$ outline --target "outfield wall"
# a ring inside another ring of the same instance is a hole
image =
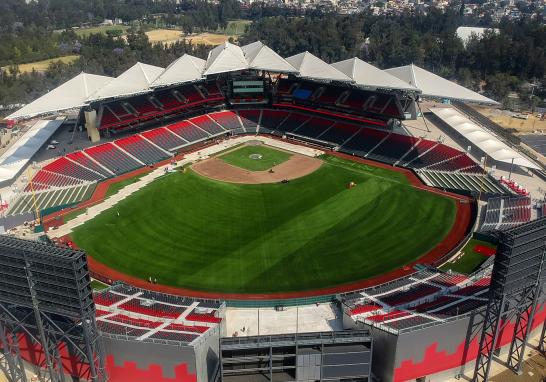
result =
[[[207,382],[215,377],[219,363],[219,349],[220,327],[218,326],[209,330],[206,335],[197,339],[191,344],[170,345],[157,340],[157,343],[137,341],[121,336],[113,336],[105,335],[101,336],[105,354],[105,371],[109,382]],[[58,348],[67,380],[89,380],[90,376],[88,364],[81,362],[76,352],[68,344],[64,343]],[[27,362],[27,368],[39,376],[39,369],[45,367],[45,360],[41,345],[33,342],[29,336],[19,332],[16,336],[20,353],[23,360]]]
[[[368,328],[371,332],[374,343],[373,364],[373,374],[380,380],[386,382],[399,382],[413,380],[424,377],[426,381],[442,381],[456,377],[460,374],[472,375],[479,348],[480,332],[474,333],[470,336],[470,341],[466,340],[473,326],[471,316],[466,316],[436,325],[396,334],[379,328],[360,323],[356,324],[352,323],[352,327],[361,327]],[[515,320],[508,323],[502,331],[497,346],[502,347],[501,353],[507,351],[512,338],[515,324]],[[546,301],[537,307],[533,327],[533,335],[540,331],[546,319]],[[352,322],[345,320],[346,327]]]

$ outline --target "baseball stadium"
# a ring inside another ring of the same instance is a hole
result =
[[[242,47],[227,42],[211,50],[205,60],[185,54],[166,68],[137,63],[116,78],[82,73],[8,116],[12,142],[0,157],[1,219],[5,234],[0,236],[0,351],[7,380],[174,381],[200,382],[371,381],[443,381],[465,377],[477,382],[508,369],[520,373],[525,366],[526,346],[546,347],[545,265],[546,261],[546,164],[541,159],[499,133],[500,127],[477,111],[473,105],[499,106],[497,102],[414,65],[382,70],[356,58],[330,64],[307,52],[284,58],[259,41]],[[493,352],[508,358],[507,368],[492,359]]]

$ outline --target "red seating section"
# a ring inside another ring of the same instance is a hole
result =
[[[193,312],[186,316],[186,319],[190,321],[196,321],[212,323],[220,323],[221,319],[215,316],[214,313],[202,314],[201,314]]]
[[[168,305],[156,303],[151,306],[153,307],[144,306],[138,303],[133,300],[123,304],[118,308],[128,311],[145,315],[162,318],[169,318],[176,319],[180,314],[180,308],[176,308]]]
[[[226,130],[241,130],[242,128],[241,124],[238,117],[236,113],[232,111],[225,111],[217,113],[210,114],[208,115],[212,118]]]
[[[157,128],[140,134],[144,137],[160,147],[166,150],[172,150],[183,145],[187,143],[178,136],[172,133],[168,130],[164,128]]]
[[[81,180],[63,175],[55,173],[45,170],[39,170],[33,178],[32,183],[26,186],[25,191],[37,190],[46,189],[50,187],[62,187],[75,185],[81,183]]]
[[[379,146],[372,151],[368,156],[368,157],[389,163],[395,163],[417,143],[418,139],[414,137],[398,134],[393,133]]]
[[[104,293],[97,294],[93,297],[95,304],[106,306],[110,306],[126,298],[126,297],[119,295],[107,292],[102,292]]]
[[[136,135],[129,136],[115,141],[116,145],[118,146],[140,160],[142,162],[146,164],[152,164],[160,161],[169,157],[170,155],[159,149],[152,144],[146,140],[140,135],[136,134]]]
[[[99,174],[88,169],[74,162],[69,160],[65,157],[61,157],[47,165],[42,169],[51,172],[69,176],[79,179],[91,181],[102,179],[105,177]]]
[[[127,324],[134,326],[154,329],[162,325],[162,322],[156,322],[138,318],[131,317],[121,314],[115,314],[117,315],[107,317],[108,320],[113,321],[119,322]]]
[[[220,134],[225,132],[216,122],[207,115],[200,116],[189,119],[190,122],[196,125],[211,135],[215,135]]]
[[[375,311],[380,309],[381,307],[377,305],[358,305],[353,308],[350,310],[351,315],[356,315],[370,312]]]
[[[319,117],[314,117],[294,131],[295,134],[301,135],[306,137],[317,138],[333,126],[335,122],[332,120],[326,119]]]
[[[191,332],[203,333],[210,329],[209,327],[203,326],[191,326],[180,324],[173,323],[164,328],[166,330],[182,331]]]
[[[292,112],[283,122],[277,129],[279,131],[288,132],[292,132],[304,124],[308,122],[311,118],[310,116],[298,113]]]
[[[135,169],[142,166],[142,165],[122,151],[111,143],[107,143],[101,145],[95,146],[85,149],[86,154],[93,158],[111,171],[116,174],[121,174]]]
[[[295,111],[260,109],[244,109],[237,111],[222,111],[195,117],[131,136],[119,139],[114,142],[92,147],[80,152],[71,153],[50,163],[37,174],[33,181],[36,190],[44,189],[54,186],[62,187],[78,184],[84,181],[97,181],[166,159],[171,155],[163,150],[171,151],[221,134],[234,133],[256,133],[260,124],[260,132],[278,134],[291,133],[301,137],[314,139],[340,146],[339,151],[393,164],[439,171],[483,173],[482,168],[466,154],[454,148],[435,142],[395,133],[384,129],[376,128],[377,124],[372,120],[373,128],[364,123],[341,122],[327,117],[313,116]],[[208,102],[211,98],[203,99],[198,89],[191,84],[176,90],[163,91],[154,96],[154,103],[170,104],[181,103],[176,97],[185,99],[185,106],[189,105],[188,100],[194,101],[198,98],[203,102]],[[134,104],[138,114],[143,113],[142,108],[156,107],[148,97],[141,97],[136,100],[125,101],[125,107],[118,105],[111,108],[118,113],[117,117],[110,113],[114,119],[125,118],[130,105]],[[325,92],[320,97],[334,97],[333,93]],[[217,89],[217,84],[206,85],[212,90]],[[340,116],[331,111],[327,115]],[[218,90],[210,94],[221,94]]]
[[[208,95],[204,98],[194,85],[185,85],[179,88],[164,91],[154,94],[154,98],[164,107],[158,108],[145,97],[134,98],[128,101],[116,101],[105,105],[100,122],[100,129],[122,129],[132,124],[137,124],[158,118],[191,110],[202,107],[206,105],[215,105],[224,102],[224,97],[215,83],[208,83],[202,86]],[[136,114],[128,113],[122,105],[123,102],[129,103],[136,111]]]
[[[81,165],[94,171],[99,173],[105,177],[110,177],[112,174],[106,170],[82,152],[69,153],[66,157],[73,161],[74,161]]]
[[[405,317],[410,315],[410,313],[397,310],[395,310],[389,313],[371,316],[367,317],[367,319],[373,321],[378,322],[391,320],[393,319]]]
[[[188,142],[193,142],[210,137],[206,132],[198,128],[187,121],[183,121],[166,126],[166,128],[184,139]]]
[[[271,110],[265,109],[262,111],[262,115],[260,123],[260,131],[268,133],[277,129],[280,125],[287,117],[291,113],[283,110]]]
[[[260,110],[240,110],[239,113],[240,118],[243,124],[246,131],[249,132],[256,132],[257,127],[259,122],[260,114]]]

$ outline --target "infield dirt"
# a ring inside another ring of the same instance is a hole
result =
[[[193,164],[191,167],[195,172],[202,176],[217,180],[231,183],[248,184],[279,183],[283,180],[290,180],[302,177],[312,173],[318,169],[323,162],[319,159],[310,157],[299,154],[293,154],[291,158],[284,162],[272,168],[273,172],[267,171],[251,171],[229,164],[218,158],[212,158]]]

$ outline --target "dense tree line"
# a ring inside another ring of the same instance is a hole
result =
[[[225,28],[229,20],[240,18],[240,7],[237,0],[220,0],[218,4],[213,4],[204,0],[191,0],[180,3],[173,0],[121,0],[117,1],[97,0],[39,0],[26,3],[25,0],[1,0],[0,5],[0,66],[24,63],[56,57],[72,52],[76,35],[71,32],[70,28],[99,23],[106,19],[137,20],[141,23],[153,23],[158,17],[163,24],[180,27],[185,33]]]
[[[490,95],[502,100],[511,90],[518,90],[524,81],[541,81],[544,89],[546,70],[546,27],[543,19],[514,21],[504,20],[498,25],[499,33],[487,33],[481,38],[471,38],[465,47],[455,32],[461,21],[461,15],[454,11],[443,12],[432,10],[426,15],[407,14],[389,17],[365,14],[347,15],[328,14],[305,18],[280,16],[264,18],[254,22],[242,43],[259,39],[284,56],[289,56],[306,50],[330,62],[357,56],[381,68],[387,68],[413,63],[428,69],[442,76],[460,81],[464,85],[480,91],[483,87]]]
[[[524,98],[529,98],[530,90],[522,89],[521,84],[532,80],[543,85],[533,92],[544,99],[546,64],[546,29],[543,19],[513,21],[503,20],[498,26],[500,33],[489,33],[480,39],[471,39],[465,47],[454,31],[466,21],[457,10],[443,12],[432,10],[427,14],[405,14],[398,16],[374,16],[367,13],[348,15],[274,7],[255,2],[249,9],[241,9],[237,0],[220,0],[216,5],[202,0],[191,0],[180,3],[174,0],[40,0],[27,3],[23,0],[3,0],[0,4],[0,65],[10,69],[2,71],[0,79],[0,105],[28,102],[81,71],[116,76],[138,61],[165,67],[185,52],[204,58],[211,47],[194,45],[186,41],[167,46],[150,44],[142,29],[130,28],[126,39],[110,35],[93,34],[81,38],[72,30],[54,30],[110,18],[136,19],[141,20],[158,16],[169,25],[177,25],[187,32],[218,29],[226,25],[228,20],[241,17],[253,20],[251,27],[241,39],[240,44],[261,40],[283,56],[288,56],[304,51],[309,51],[327,61],[332,62],[356,56],[383,68],[415,63],[445,77],[455,79],[465,86],[484,91],[498,100],[504,99],[510,91],[520,91]],[[79,53],[80,59],[71,64],[53,63],[47,73],[18,74],[17,64],[70,53]]]
[[[25,26],[37,26],[46,29],[55,29],[68,28],[88,23],[97,23],[107,19],[119,18],[125,21],[140,20],[152,15],[159,14],[173,15],[182,14],[196,14],[195,19],[206,19],[205,23],[213,19],[221,22],[226,19],[238,17],[239,7],[237,0],[220,0],[218,6],[213,5],[203,0],[189,0],[182,2],[174,0],[34,0],[30,1],[22,0],[1,0],[0,5],[0,29],[11,29],[15,23],[19,23]]]

